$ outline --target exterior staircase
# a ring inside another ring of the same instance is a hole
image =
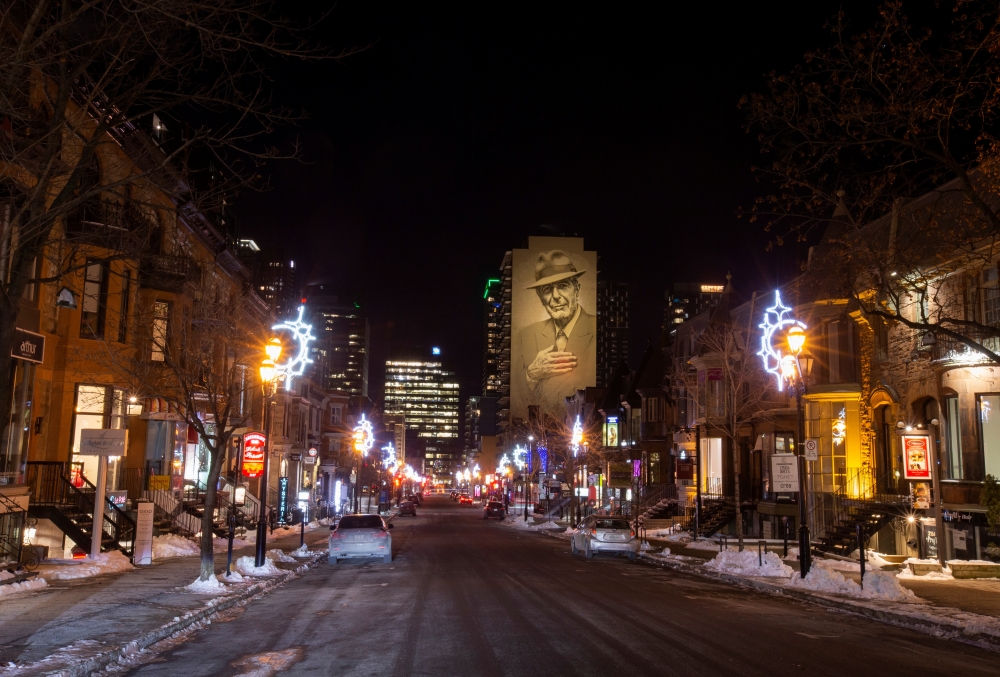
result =
[[[661,520],[675,515],[678,499],[676,483],[669,483],[656,486],[650,489],[642,498],[637,508],[638,521],[642,524],[652,520]]]
[[[703,497],[701,513],[698,522],[698,535],[702,537],[711,537],[736,517],[736,512],[733,499],[723,497],[707,500]]]
[[[857,525],[862,525],[865,543],[877,532],[895,518],[906,514],[911,507],[909,494],[902,491],[899,481],[890,472],[878,478],[870,470],[862,468],[848,478],[836,492],[814,495],[814,506],[808,515],[808,522],[813,533],[814,548],[819,551],[847,557],[858,548]]]
[[[90,553],[92,546],[96,487],[80,474],[78,483],[71,482],[68,464],[59,462],[28,462],[27,481],[31,495],[28,514],[32,517],[50,520],[82,549]],[[102,533],[99,534],[101,551],[119,550],[131,558],[134,554],[134,545],[136,529],[135,521],[125,512],[113,504],[109,499],[105,501]]]

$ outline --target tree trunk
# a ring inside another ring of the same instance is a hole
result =
[[[210,470],[206,483],[201,543],[200,575],[199,580],[206,581],[215,576],[214,563],[214,511],[216,499],[218,481],[224,454],[209,446],[210,464]],[[217,447],[224,450],[225,446],[221,440],[217,443]]]
[[[741,553],[744,548],[744,536],[743,517],[741,507],[741,496],[740,492],[741,472],[741,465],[740,460],[741,452],[739,445],[738,438],[732,440],[734,452],[734,501],[736,512],[736,525],[738,540],[738,548]]]

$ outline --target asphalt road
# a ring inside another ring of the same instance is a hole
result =
[[[479,506],[460,506],[443,497],[426,500],[416,517],[396,518],[393,532],[394,563],[352,562],[321,566],[230,617],[192,635],[127,674],[196,677],[204,675],[430,675],[537,676],[600,675],[739,675],[743,677],[799,674],[836,676],[946,674],[950,676],[1000,674],[1000,655],[799,602],[746,591],[702,579],[601,555],[591,560],[569,554],[569,543],[482,520]]]

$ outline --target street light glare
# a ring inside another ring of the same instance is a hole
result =
[[[804,346],[806,338],[804,331],[800,326],[794,325],[787,332],[786,340],[788,344],[790,352],[796,356],[800,354]]]
[[[275,365],[273,359],[267,358],[262,361],[259,371],[260,371],[261,381],[266,384],[270,383],[274,380],[275,374]]]
[[[276,362],[280,356],[282,351],[282,345],[280,340],[276,337],[272,337],[265,346],[265,352],[272,363]]]

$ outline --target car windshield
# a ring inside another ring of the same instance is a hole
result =
[[[597,519],[594,526],[598,529],[620,529],[625,530],[629,529],[629,525],[627,521],[610,519]]]
[[[381,529],[383,525],[381,517],[374,515],[360,515],[358,516],[346,516],[341,519],[338,525],[338,529],[368,528],[375,529]]]

